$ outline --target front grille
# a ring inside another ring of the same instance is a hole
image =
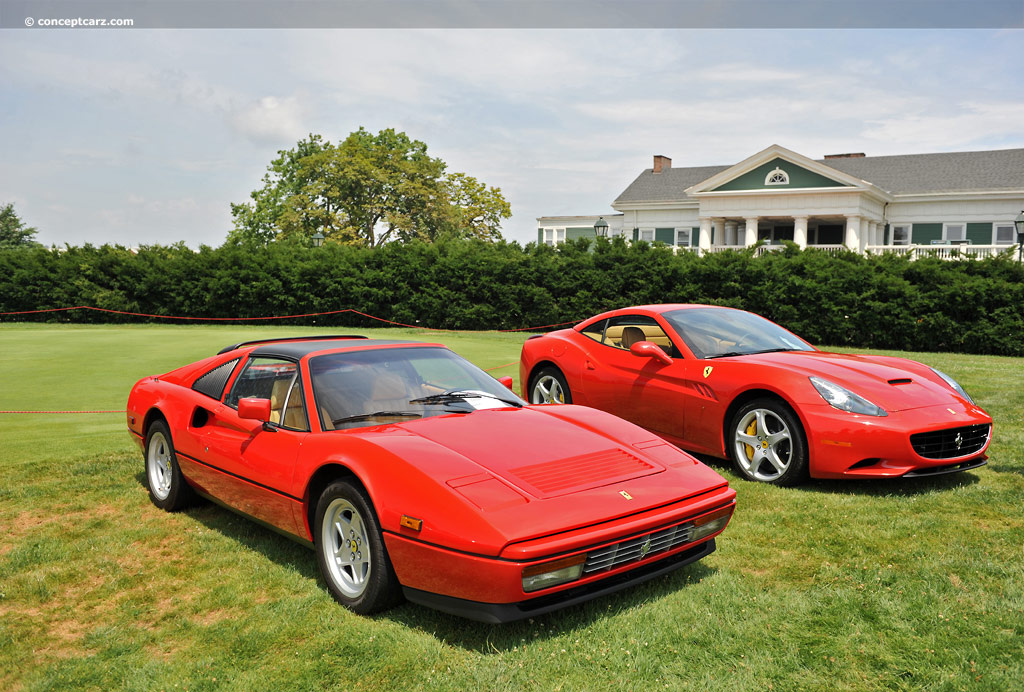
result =
[[[690,542],[693,531],[692,523],[686,522],[658,531],[633,538],[589,552],[582,573],[587,574],[607,571],[628,563],[635,562]]]
[[[991,426],[987,424],[974,425],[911,435],[910,440],[915,452],[924,458],[933,459],[947,459],[963,457],[977,452],[983,449],[989,438]]]

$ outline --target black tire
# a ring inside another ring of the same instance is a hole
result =
[[[556,366],[546,366],[534,374],[530,381],[529,390],[530,404],[555,403],[572,404],[572,399],[571,391],[563,374]]]
[[[776,399],[767,397],[754,400],[740,407],[730,421],[726,439],[728,452],[738,473],[749,480],[783,486],[793,486],[808,478],[808,450],[805,433],[798,418],[788,405]]]
[[[386,609],[400,602],[402,598],[400,586],[388,556],[377,517],[365,494],[347,481],[335,481],[324,490],[317,503],[313,533],[319,568],[329,591],[337,601],[354,612],[364,615]]]
[[[180,510],[192,504],[196,498],[195,492],[184,479],[177,461],[172,438],[168,426],[161,420],[153,422],[147,430],[144,457],[146,481],[151,501],[158,507],[171,512]]]

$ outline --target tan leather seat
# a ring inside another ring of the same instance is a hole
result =
[[[621,340],[622,347],[629,350],[633,344],[642,341],[646,340],[646,336],[644,332],[641,328],[634,326],[627,326],[623,328]]]
[[[375,378],[371,392],[371,406],[370,411],[403,411],[411,409],[408,402],[411,397],[403,379],[397,375],[389,373],[382,373]]]
[[[287,378],[279,378],[274,382],[270,398],[271,404],[271,411],[270,422],[280,424],[286,427],[302,430],[306,429],[307,425],[304,413],[303,399],[300,382],[296,379],[290,397],[287,397],[288,386],[292,382]],[[282,411],[285,404],[286,396],[287,400],[287,409]]]

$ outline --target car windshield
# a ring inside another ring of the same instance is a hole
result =
[[[451,351],[436,347],[411,347],[352,351],[316,356],[310,359],[309,367],[316,407],[325,431],[377,425],[451,413],[469,413],[481,409],[525,405],[521,399],[486,373]]]
[[[779,351],[808,351],[815,350],[811,345],[767,319],[746,311],[720,308],[687,308],[664,313],[663,316],[676,331],[696,357],[703,359]]]

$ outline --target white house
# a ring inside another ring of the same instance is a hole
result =
[[[555,243],[576,237],[594,236],[594,223],[602,216],[609,225],[609,235],[622,235],[631,240],[659,241],[705,253],[747,247],[763,239],[768,247],[789,239],[801,247],[815,247],[827,250],[882,251],[947,255],[957,252],[983,256],[1001,252],[1017,244],[1014,220],[1024,209],[1024,149],[869,157],[859,153],[830,155],[816,161],[775,144],[731,166],[673,167],[669,157],[655,155],[653,167],[642,172],[610,205],[618,214],[538,218],[538,242]]]

